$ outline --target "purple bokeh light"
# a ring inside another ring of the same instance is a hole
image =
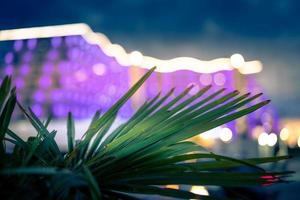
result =
[[[33,55],[31,51],[27,51],[27,52],[23,54],[23,61],[24,63],[28,63],[32,60],[33,56]]]
[[[13,62],[14,56],[12,52],[8,52],[5,56],[4,60],[6,64],[11,64]]]
[[[60,46],[62,42],[62,38],[60,37],[55,37],[51,39],[51,43],[52,47],[56,48]]]
[[[34,94],[34,98],[36,102],[43,103],[44,102],[46,98],[45,97],[45,93],[41,90],[36,90]]]
[[[12,75],[14,70],[14,69],[13,65],[7,65],[4,69],[5,76],[6,75]]]
[[[39,79],[39,86],[43,88],[49,88],[51,86],[52,82],[52,78],[50,76],[44,75],[45,76],[41,76]]]
[[[31,39],[27,41],[27,48],[30,50],[32,50],[36,48],[37,44],[37,39]]]
[[[23,64],[22,66],[21,64],[19,71],[20,75],[21,75],[25,76],[29,74],[31,70],[30,66],[27,64]]]
[[[23,45],[23,40],[17,40],[14,42],[14,46],[13,47],[16,52],[20,51],[22,49]]]
[[[43,112],[43,108],[41,104],[34,104],[34,106],[33,104],[31,108],[32,110],[35,114],[36,115],[39,117],[41,117],[44,113]]]

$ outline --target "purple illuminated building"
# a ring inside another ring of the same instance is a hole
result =
[[[65,117],[68,111],[73,111],[75,118],[84,118],[89,117],[98,109],[105,111],[128,89],[128,69],[121,66],[114,58],[106,56],[98,46],[89,44],[80,36],[68,36],[66,37],[60,37],[40,39],[18,40],[5,44],[8,51],[4,54],[4,58],[1,59],[1,79],[6,75],[12,75],[19,95],[19,100],[25,104],[30,105],[35,113],[39,116],[44,117],[51,113],[55,118]],[[127,104],[124,108],[124,112],[120,113],[121,116],[128,117],[132,111]]]

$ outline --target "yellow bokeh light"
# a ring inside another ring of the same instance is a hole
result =
[[[288,139],[289,135],[289,130],[287,128],[283,128],[280,133],[280,136],[281,140],[285,141],[286,140]]]
[[[195,194],[201,195],[208,196],[209,194],[208,190],[203,186],[192,186],[192,187],[190,191]]]
[[[179,189],[179,185],[166,185],[165,188],[174,189],[178,190]]]

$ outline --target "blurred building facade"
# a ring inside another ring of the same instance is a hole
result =
[[[264,91],[256,81],[255,75],[263,69],[260,61],[245,61],[242,55],[236,53],[229,58],[219,58],[208,61],[202,61],[196,58],[184,57],[175,58],[170,60],[162,60],[144,55],[140,52],[136,51],[129,53],[120,45],[111,43],[107,37],[102,34],[93,32],[86,24],[72,24],[67,25],[0,31],[1,58],[0,63],[0,79],[7,75],[11,75],[16,86],[19,101],[26,105],[30,106],[37,116],[44,118],[51,114],[58,121],[65,118],[70,110],[77,119],[86,119],[91,117],[96,110],[105,111],[132,86],[147,69],[157,65],[157,70],[146,82],[134,97],[126,103],[119,113],[119,117],[126,120],[145,100],[155,96],[160,91],[164,94],[176,86],[175,95],[181,93],[185,87],[194,86],[190,91],[189,96],[194,94],[207,85],[212,85],[211,93],[227,87],[228,92],[237,89],[242,92],[256,94]],[[216,141],[227,143],[242,137],[255,140],[262,147],[264,152],[281,144],[295,145],[295,140],[300,143],[299,137],[289,138],[289,131],[293,129],[281,124],[275,110],[269,105],[252,114],[203,134],[193,140],[207,147],[213,147]],[[22,119],[21,113],[15,112],[15,119]],[[263,95],[252,103],[267,99]]]

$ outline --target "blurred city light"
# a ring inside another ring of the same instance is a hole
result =
[[[233,135],[231,130],[229,128],[225,127],[221,129],[220,134],[219,136],[222,141],[225,142],[229,142],[232,138]]]
[[[239,68],[243,66],[245,63],[244,57],[240,54],[233,54],[230,58],[231,65],[235,68]]]
[[[207,196],[209,195],[209,193],[205,187],[203,186],[192,186],[191,190],[190,191],[195,194]]]
[[[139,66],[142,65],[143,61],[143,56],[141,52],[137,51],[132,51],[134,52],[131,52],[129,56],[130,56],[130,59],[131,65],[135,66]]]
[[[271,147],[275,145],[277,142],[277,135],[274,133],[270,133],[268,136],[268,138],[267,145]]]
[[[268,144],[268,134],[265,132],[264,132],[260,134],[258,138],[258,141],[259,145],[263,146],[267,144]]]
[[[281,140],[285,141],[286,140],[288,139],[289,135],[289,130],[287,128],[283,128],[280,132],[280,136]]]

